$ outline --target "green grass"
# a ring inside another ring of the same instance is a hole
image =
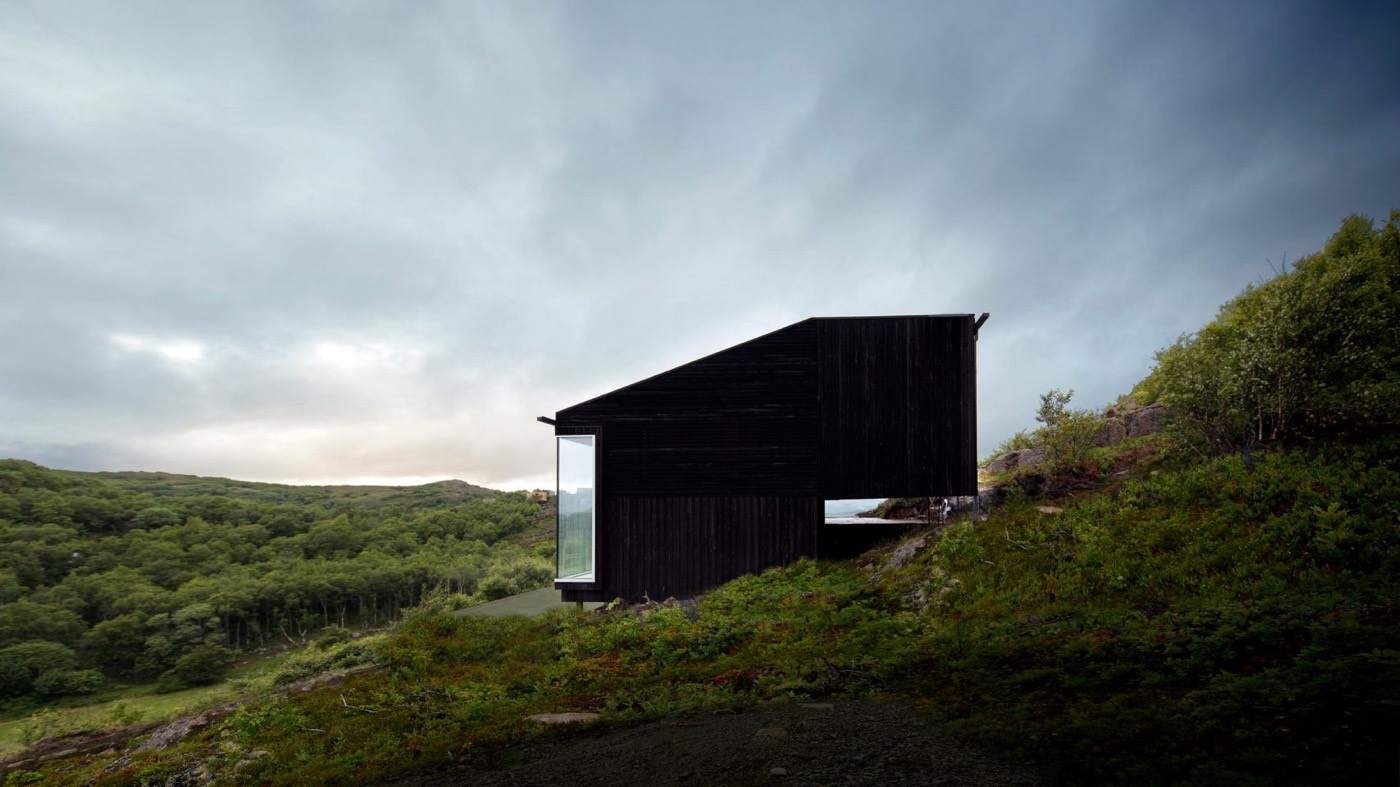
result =
[[[1400,443],[1384,440],[1360,447],[1258,454],[1251,473],[1236,456],[1197,461],[1156,459],[1144,475],[1062,501],[1063,514],[1041,514],[1033,501],[1016,502],[984,522],[953,525],[904,567],[879,573],[858,563],[803,562],[730,582],[703,599],[694,618],[679,608],[580,615],[558,610],[537,618],[476,618],[427,613],[412,616],[382,644],[384,669],[326,690],[260,700],[170,751],[140,754],[125,770],[100,775],[101,764],[56,763],[43,774],[57,782],[120,784],[157,781],[200,761],[217,773],[271,784],[344,783],[408,774],[465,760],[490,763],[502,746],[562,733],[525,722],[530,713],[572,710],[598,711],[605,725],[768,702],[837,697],[891,696],[914,702],[958,733],[1070,783],[1370,783],[1393,774],[1394,729],[1400,728]]]
[[[134,723],[160,721],[204,709],[269,686],[277,669],[291,655],[289,650],[251,659],[236,666],[227,679],[217,684],[164,693],[157,691],[156,683],[115,686],[91,697],[63,699],[46,705],[12,709],[0,716],[0,756],[7,756],[21,750],[36,737],[116,727]]]

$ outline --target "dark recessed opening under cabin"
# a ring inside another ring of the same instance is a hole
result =
[[[557,445],[558,537],[556,585],[568,602],[691,596],[737,576],[808,557],[843,557],[868,546],[871,539],[898,533],[908,523],[826,521],[824,500],[976,495],[976,334],[983,320],[967,315],[811,318],[564,409],[541,421],[554,425]]]

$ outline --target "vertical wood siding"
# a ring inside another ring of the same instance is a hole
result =
[[[595,588],[565,589],[565,600],[604,601],[619,597],[631,600],[692,596],[736,577],[817,554],[817,524],[821,518],[821,500],[814,497],[759,496],[608,496],[604,511],[609,524],[609,542],[601,553],[600,584]]]
[[[807,320],[559,412],[558,424],[602,423],[610,495],[789,494],[817,494],[817,423],[816,324]]]
[[[972,320],[968,317],[849,318],[820,320],[820,438],[821,492],[825,499],[915,496],[947,496],[975,494],[975,377]]]
[[[824,498],[975,494],[975,349],[971,315],[809,319],[558,412],[556,434],[599,434],[597,583],[570,587],[564,594],[570,601],[691,595],[733,577],[815,554]]]

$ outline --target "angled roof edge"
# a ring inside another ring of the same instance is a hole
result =
[[[976,316],[971,313],[951,313],[945,314],[865,315],[809,317],[690,360],[578,402],[556,411],[555,415],[556,419],[569,411],[650,381],[694,363],[714,357],[805,323],[817,321],[844,320],[904,319],[924,317],[967,318],[972,319]]]
[[[556,412],[556,418],[568,411],[645,383],[689,365],[710,358],[811,321],[818,318],[808,318],[789,324],[685,362],[648,376],[568,406]]]

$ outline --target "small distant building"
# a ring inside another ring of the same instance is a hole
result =
[[[986,316],[952,315],[808,319],[540,418],[554,427],[557,445],[558,535],[556,584],[567,602],[691,596],[737,576],[822,553],[823,503],[829,499],[976,495],[976,335]]]
[[[547,503],[550,496],[550,491],[537,489],[524,492],[524,495],[529,501],[542,504]]]

